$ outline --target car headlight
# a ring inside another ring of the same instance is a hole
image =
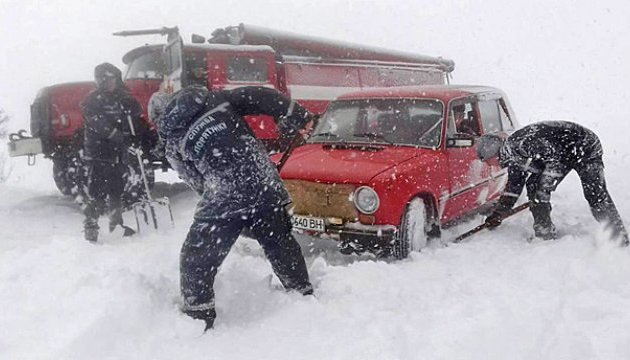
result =
[[[361,186],[355,190],[353,200],[355,205],[359,211],[365,214],[372,214],[377,211],[380,204],[380,201],[378,195],[371,187],[365,186]]]

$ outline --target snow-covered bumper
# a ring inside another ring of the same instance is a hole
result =
[[[30,137],[25,135],[26,131],[21,129],[19,132],[10,134],[9,136],[8,151],[9,156],[13,157],[22,156],[32,156],[43,153],[43,148],[41,139],[36,137]]]

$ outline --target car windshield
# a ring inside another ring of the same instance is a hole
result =
[[[439,146],[442,132],[443,112],[443,105],[441,101],[433,99],[368,99],[364,100],[338,101],[332,103],[314,130],[309,142],[340,142],[347,143],[356,142],[381,143],[385,144],[417,146],[434,148]]]
[[[136,79],[145,79],[162,80],[163,68],[163,62],[160,51],[153,51],[139,56],[133,60],[129,65],[125,76],[125,80]]]

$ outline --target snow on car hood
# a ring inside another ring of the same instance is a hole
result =
[[[294,150],[289,159],[282,170],[281,174],[284,179],[296,179],[334,183],[366,183],[379,174],[407,160],[424,153],[431,152],[431,150],[411,147],[395,147],[375,145],[362,145],[354,144],[342,146],[337,144],[335,149],[329,144],[308,144]]]

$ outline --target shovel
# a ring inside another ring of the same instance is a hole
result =
[[[153,226],[157,231],[158,227],[158,219],[156,209],[156,207],[165,208],[168,212],[170,220],[172,226],[174,226],[174,220],[168,197],[164,197],[159,199],[154,199],[151,194],[142,157],[142,150],[130,146],[129,151],[136,156],[138,163],[141,176],[145,190],[146,196],[146,200],[140,200],[132,205],[138,231],[140,233],[140,224],[139,215],[143,216],[144,223],[149,224],[149,217],[147,214],[147,208],[149,212]],[[136,136],[135,129],[130,115],[127,116],[130,129],[133,136]]]
[[[483,230],[489,227],[489,224],[484,223],[460,235],[452,241],[454,243],[458,243],[482,230]],[[499,219],[502,221],[509,217],[518,213],[525,209],[529,208],[529,201],[509,210],[504,216]]]

